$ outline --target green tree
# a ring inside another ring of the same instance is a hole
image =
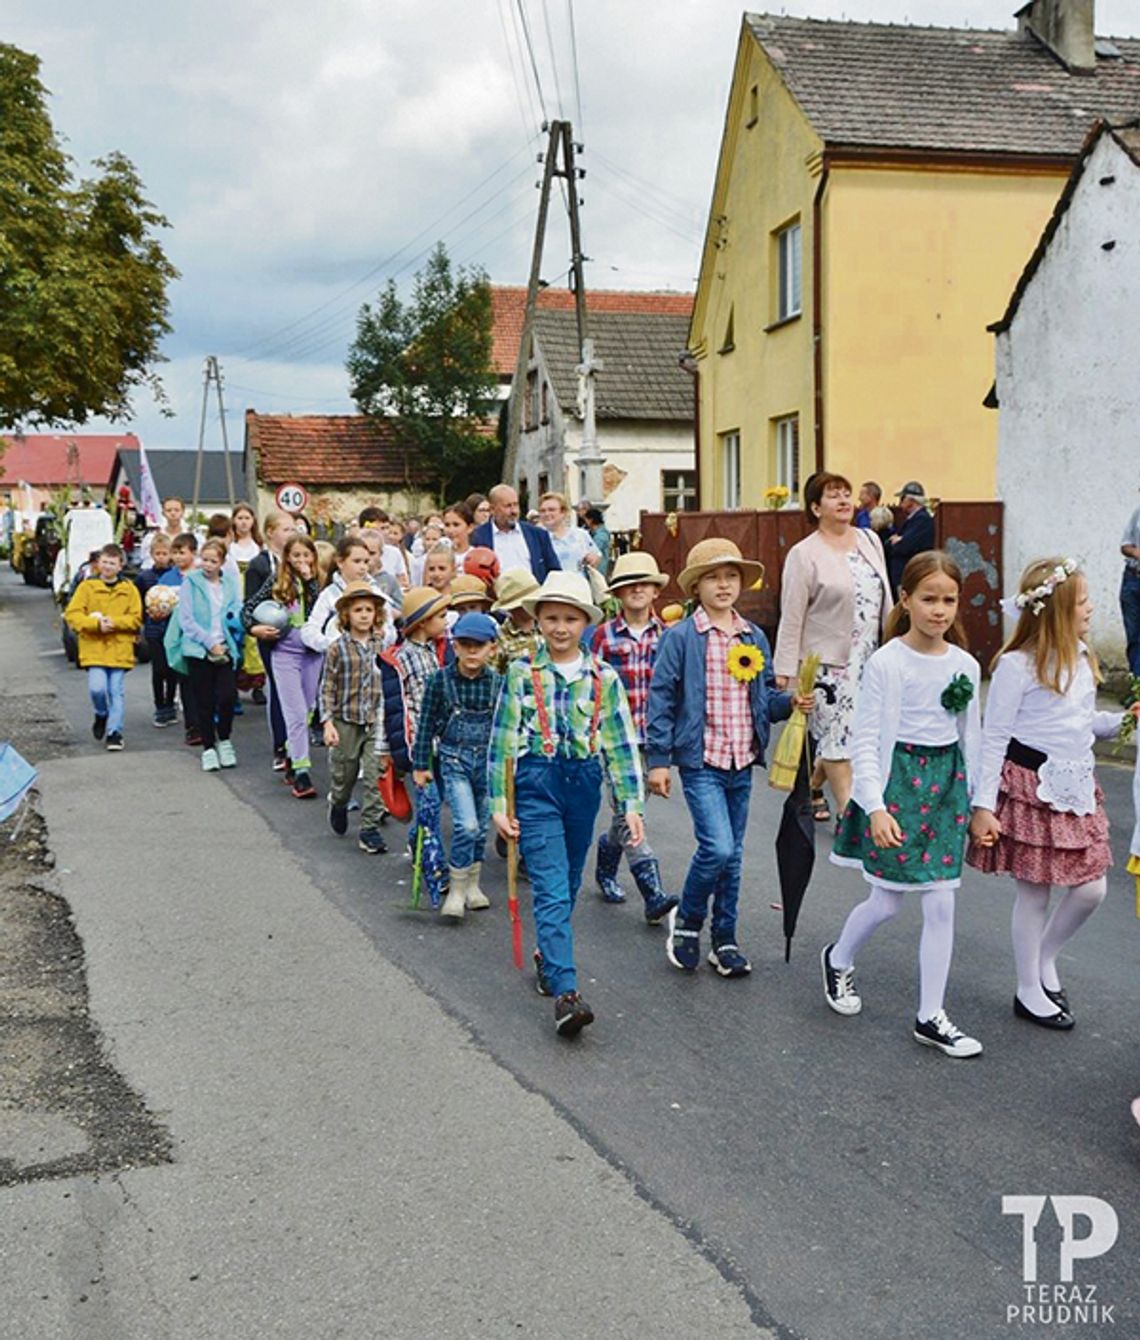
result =
[[[438,243],[422,270],[416,274],[410,302],[402,302],[392,280],[383,288],[374,305],[364,304],[358,316],[356,337],[347,359],[351,395],[362,413],[389,421],[400,444],[430,470],[443,497],[450,488],[484,485],[495,477],[502,448],[487,417],[494,412],[495,381],[492,366],[492,312],[489,279],[481,269],[453,268],[444,244]]]
[[[153,366],[162,361],[159,342],[169,332],[167,286],[177,275],[155,235],[168,222],[145,199],[143,185],[130,161],[116,152],[95,161],[96,177],[75,181],[72,160],[64,153],[48,113],[38,57],[0,43],[0,428],[21,424],[81,424],[94,415],[118,420],[129,416],[131,391],[147,384],[162,404],[166,400]]]

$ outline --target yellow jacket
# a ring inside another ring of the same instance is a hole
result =
[[[86,579],[80,584],[65,611],[65,620],[77,634],[79,663],[82,667],[93,666],[128,670],[133,668],[135,635],[141,626],[143,614],[141,598],[135,583],[121,577],[111,585],[97,577]],[[114,629],[107,634],[99,630],[98,618],[100,614],[114,621]]]

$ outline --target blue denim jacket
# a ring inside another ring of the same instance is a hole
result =
[[[648,768],[671,766],[698,768],[704,766],[704,747],[706,692],[706,639],[690,616],[666,631],[659,644],[649,693],[646,759]],[[764,670],[749,683],[757,765],[763,765],[772,722],[785,720],[791,715],[791,694],[776,690],[770,646],[762,630],[746,620],[745,639],[760,648],[765,660]]]

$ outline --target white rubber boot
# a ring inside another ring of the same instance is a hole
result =
[[[467,869],[467,880],[465,898],[467,910],[485,910],[491,906],[490,901],[479,886],[479,881],[482,862],[477,862]]]
[[[465,913],[468,869],[449,868],[449,891],[440,909],[440,916],[449,919],[462,920]]]

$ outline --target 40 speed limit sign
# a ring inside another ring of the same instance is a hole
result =
[[[302,512],[307,504],[308,498],[307,492],[301,485],[294,483],[287,483],[282,485],[276,490],[275,499],[278,508],[291,514],[296,514]]]

